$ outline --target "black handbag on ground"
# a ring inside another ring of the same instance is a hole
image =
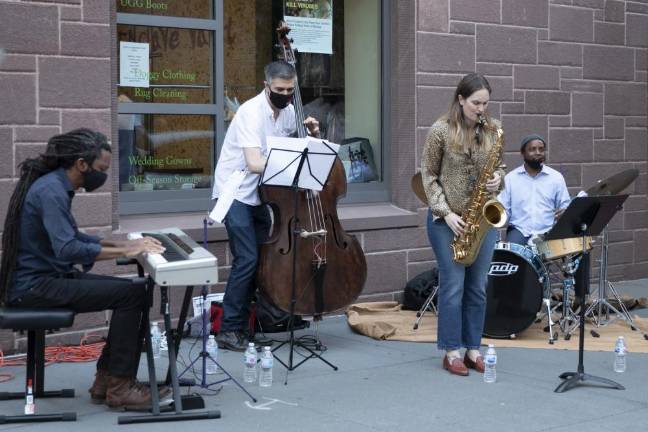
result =
[[[430,270],[421,273],[410,280],[405,286],[403,300],[403,308],[409,310],[414,310],[418,311],[423,305],[434,289],[438,284],[438,269],[435,267]],[[437,301],[436,296],[432,302],[436,305]]]

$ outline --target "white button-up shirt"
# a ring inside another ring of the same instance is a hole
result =
[[[274,119],[272,109],[268,103],[264,90],[260,94],[242,104],[237,111],[227,131],[215,171],[215,178],[212,199],[218,198],[220,192],[233,172],[246,169],[246,164],[243,148],[260,148],[263,156],[267,156],[268,151],[266,143],[266,136],[273,136],[284,137],[293,134],[296,129],[295,112],[292,104],[281,110],[278,117]],[[234,199],[249,205],[259,205],[260,201],[257,190],[260,174],[248,172],[234,195]]]
[[[505,175],[505,187],[497,198],[505,207],[509,220],[509,224],[516,228],[525,236],[545,233],[554,225],[554,210],[561,208],[566,208],[571,200],[563,176],[557,171],[543,164],[542,170],[534,177],[530,176],[522,165]]]

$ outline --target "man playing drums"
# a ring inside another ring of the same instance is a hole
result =
[[[527,136],[522,140],[520,151],[524,161],[522,165],[508,173],[505,177],[505,187],[498,197],[499,201],[503,204],[508,215],[509,225],[507,229],[507,242],[526,245],[532,236],[547,232],[569,204],[570,198],[563,176],[557,171],[545,165],[546,141],[540,135],[533,134]]]

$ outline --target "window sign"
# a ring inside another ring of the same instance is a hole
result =
[[[213,33],[207,30],[127,25],[117,25],[117,35],[121,47],[124,42],[134,46],[147,46],[147,59],[142,58],[144,54],[140,53],[137,59],[147,66],[147,85],[140,85],[144,80],[134,80],[127,86],[120,80],[119,94],[127,96],[122,102],[188,103],[201,104],[213,103]],[[120,73],[125,68],[130,71],[130,58],[120,51]],[[150,61],[150,72],[148,69]]]
[[[120,44],[120,85],[124,87],[140,87],[149,88],[149,43],[122,42]]]
[[[284,20],[291,29],[290,37],[294,40],[292,45],[295,50],[304,53],[309,53],[332,54],[333,24],[333,0],[284,0]]]
[[[117,12],[121,13],[125,13],[149,15],[177,17],[196,18],[209,19],[213,18],[213,0],[117,0]]]

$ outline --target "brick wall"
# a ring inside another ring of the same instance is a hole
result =
[[[7,206],[18,172],[17,165],[27,157],[34,157],[44,150],[48,138],[53,135],[79,127],[91,127],[111,137],[111,49],[109,0],[66,0],[41,2],[0,0],[0,47],[6,53],[0,63],[0,147],[2,154],[0,165],[0,220],[4,221]],[[105,186],[93,194],[78,194],[74,201],[74,211],[80,226],[109,233],[112,228],[112,183],[110,179]],[[80,333],[104,324],[105,313],[79,315],[73,328]],[[14,341],[12,333],[2,331],[0,335],[0,347],[11,348],[21,340]]]
[[[625,191],[631,194],[623,211],[611,222],[610,275],[612,279],[632,279],[648,276],[648,255],[645,244],[648,239],[648,138],[647,133],[648,1],[580,0],[418,0],[416,28],[416,165],[420,166],[420,157],[428,127],[446,110],[455,87],[463,74],[476,71],[485,74],[493,87],[490,110],[492,116],[502,119],[506,140],[506,162],[510,169],[520,165],[519,142],[527,133],[539,133],[548,138],[548,164],[562,172],[572,194],[593,185],[596,180],[629,168],[637,168],[641,176]]]

